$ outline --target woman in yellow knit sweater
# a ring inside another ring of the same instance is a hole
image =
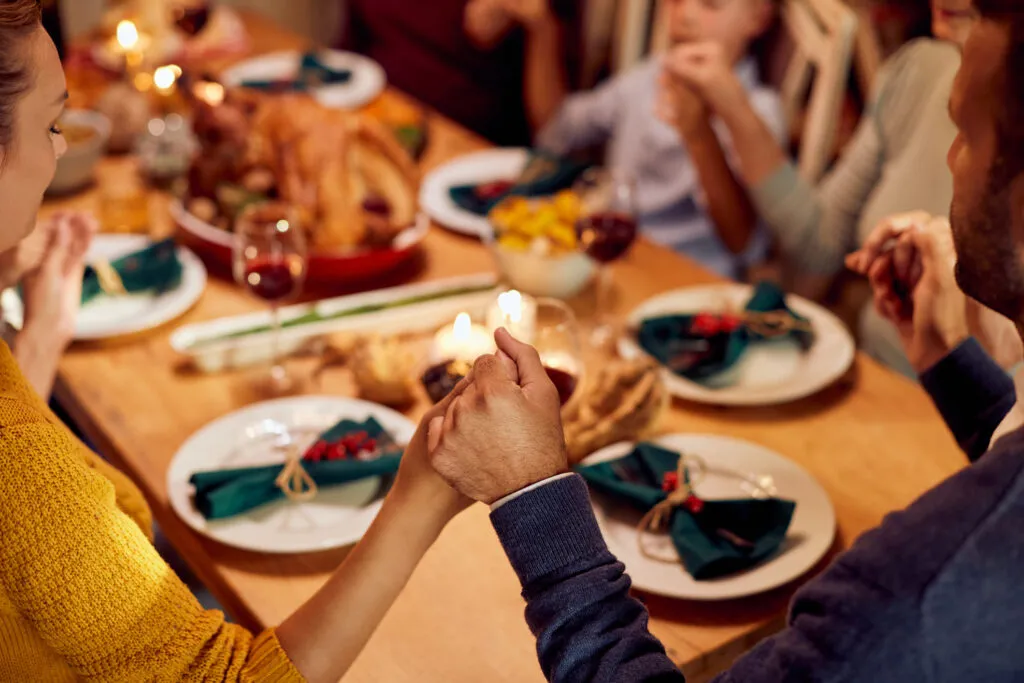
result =
[[[0,681],[37,682],[94,681],[337,681],[348,668],[445,524],[467,504],[434,474],[425,459],[430,419],[444,414],[445,403],[429,413],[407,450],[394,486],[371,529],[324,587],[279,627],[255,635],[225,621],[222,613],[204,610],[149,543],[149,513],[132,484],[96,459],[55,419],[19,369],[8,348],[0,342]],[[8,252],[32,232],[42,195],[53,174],[56,159],[66,148],[57,125],[67,91],[56,49],[40,25],[38,0],[0,0],[0,252]]]

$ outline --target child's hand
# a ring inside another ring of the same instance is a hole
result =
[[[655,108],[655,113],[657,117],[677,130],[683,138],[688,138],[694,134],[698,134],[707,122],[707,107],[701,98],[690,86],[666,73],[662,73],[659,79],[659,88]]]
[[[747,100],[745,91],[735,74],[720,45],[712,42],[705,42],[680,45],[672,49],[664,58],[664,63],[667,73],[689,86],[714,110],[720,114],[737,105],[742,105]]]

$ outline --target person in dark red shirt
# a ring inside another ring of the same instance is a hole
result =
[[[551,88],[564,88],[564,73],[574,74],[582,0],[347,0],[347,19],[341,47],[367,55],[382,65],[392,85],[500,145],[528,145],[531,138],[531,120],[541,115],[530,111],[538,101],[542,107],[546,97],[528,96],[524,91],[524,74],[531,48],[540,43],[557,40],[566,59],[566,65],[551,65]],[[473,23],[474,32],[467,31],[467,23]]]

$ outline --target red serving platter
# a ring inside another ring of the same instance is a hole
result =
[[[403,264],[416,254],[429,229],[429,219],[421,213],[413,225],[398,235],[389,247],[360,249],[341,252],[310,252],[307,279],[325,283],[349,283],[382,275]],[[206,222],[186,210],[179,200],[171,204],[171,216],[181,231],[185,233],[190,246],[202,256],[206,256],[227,267],[231,267],[233,234]]]

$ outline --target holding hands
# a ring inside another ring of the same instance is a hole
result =
[[[496,333],[499,352],[479,359],[461,392],[448,404],[443,418],[435,415],[430,424],[431,440],[437,444],[430,452],[431,465],[449,484],[469,498],[490,504],[525,487],[569,470],[561,423],[560,402],[556,389],[546,373],[536,350],[516,340],[504,329]]]
[[[499,352],[479,358],[470,373],[449,396],[426,414],[403,459],[394,490],[394,495],[412,498],[438,512],[441,525],[474,501],[490,504],[537,482],[569,470],[564,440],[558,392],[546,373],[536,350],[516,340],[504,329],[496,333]]]

